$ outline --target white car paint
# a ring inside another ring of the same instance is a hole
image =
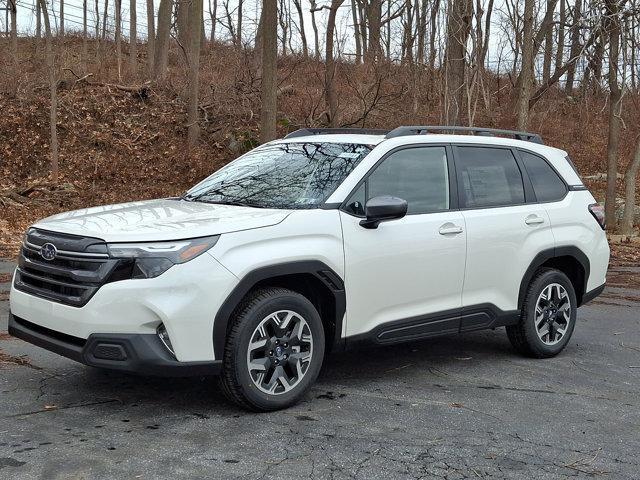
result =
[[[371,231],[359,226],[360,219],[337,209],[282,210],[206,204],[167,199],[90,208],[56,215],[35,223],[34,227],[49,231],[100,238],[108,242],[146,242],[221,235],[217,243],[209,252],[151,279],[119,281],[103,285],[87,304],[79,309],[12,289],[9,300],[12,313],[37,325],[85,339],[92,333],[154,333],[160,322],[165,324],[179,361],[206,361],[214,359],[212,332],[216,312],[239,281],[256,268],[301,260],[320,260],[344,279],[347,303],[342,336],[349,337],[369,332],[385,323],[488,302],[505,311],[516,309],[521,279],[537,252],[560,246],[575,246],[584,252],[591,264],[588,286],[590,290],[604,284],[609,256],[606,236],[586,208],[595,201],[588,191],[570,191],[560,202],[412,215],[382,224]],[[303,142],[308,141],[363,143],[376,146],[326,200],[327,204],[340,204],[385,154],[397,147],[408,145],[476,143],[524,148],[546,157],[569,185],[582,186],[582,182],[565,159],[566,152],[550,147],[512,139],[442,135],[405,136],[385,140],[383,136],[359,135],[322,135],[277,141]],[[441,235],[438,231],[446,223],[461,227],[460,233]],[[533,216],[542,220],[538,223],[526,223]]]

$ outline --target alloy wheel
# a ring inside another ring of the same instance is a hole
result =
[[[272,395],[284,394],[294,388],[304,377],[311,363],[313,352],[313,339],[310,328],[306,320],[299,314],[290,310],[281,310],[273,313],[263,319],[256,328],[251,337],[247,352],[247,363],[250,376],[254,384],[260,391]]]
[[[565,288],[561,285],[557,283],[553,283],[546,286],[540,294],[536,303],[535,320],[536,333],[543,343],[550,346],[557,344],[563,339],[569,327],[571,319],[571,302],[568,294]]]

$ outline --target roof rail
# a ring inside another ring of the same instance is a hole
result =
[[[451,126],[401,126],[387,133],[385,138],[388,139],[402,136],[427,134],[437,132],[451,132],[456,133],[460,132],[469,133],[480,136],[505,136],[520,140],[541,144],[545,144],[539,134],[520,131],[475,127]]]
[[[329,134],[355,134],[378,135],[385,135],[389,133],[389,130],[377,129],[353,128],[302,128],[288,134],[283,138],[287,139],[306,136]]]

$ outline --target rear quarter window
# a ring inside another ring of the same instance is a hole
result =
[[[551,202],[561,200],[567,192],[567,188],[564,182],[544,158],[525,151],[520,151],[521,156],[526,169],[533,186],[536,197],[539,202]]]

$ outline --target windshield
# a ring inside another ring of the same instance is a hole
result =
[[[359,144],[325,143],[281,143],[260,147],[251,151],[216,172],[188,191],[182,198],[190,201],[242,205],[266,208],[301,209],[314,208],[323,203],[355,167],[371,150],[370,146]]]

